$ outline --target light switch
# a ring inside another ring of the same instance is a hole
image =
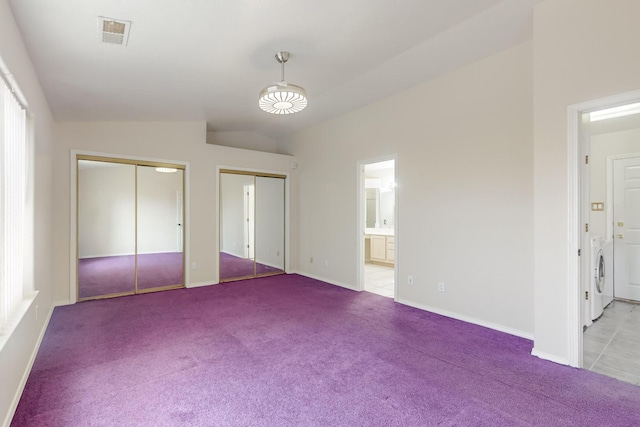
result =
[[[604,203],[602,202],[592,202],[591,205],[591,210],[594,211],[604,211]]]

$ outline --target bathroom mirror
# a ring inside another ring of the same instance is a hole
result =
[[[366,217],[365,220],[366,228],[393,228],[395,220],[394,216],[395,194],[395,187],[393,162],[380,162],[366,165],[365,170],[365,192],[366,200],[365,213]]]

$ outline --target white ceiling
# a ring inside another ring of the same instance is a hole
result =
[[[530,38],[533,5],[539,0],[129,0],[9,0],[55,117],[58,121],[157,121],[206,120],[209,131],[252,132],[278,139],[390,95]],[[273,57],[280,49],[292,52],[286,67],[286,79],[307,89],[309,105],[303,112],[289,116],[275,116],[262,112],[257,105],[258,92],[264,87],[280,79],[280,66]],[[97,16],[132,21],[128,45],[124,47],[99,43]]]

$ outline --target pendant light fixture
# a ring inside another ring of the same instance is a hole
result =
[[[274,114],[292,114],[303,110],[307,105],[306,91],[302,87],[289,83],[285,82],[284,65],[289,60],[289,52],[281,51],[275,55],[276,60],[281,64],[281,81],[273,85],[265,87],[260,93],[259,98],[259,106],[263,111]]]

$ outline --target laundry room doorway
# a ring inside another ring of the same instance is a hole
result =
[[[569,307],[570,320],[569,347],[570,364],[633,383],[640,382],[635,361],[640,358],[640,339],[635,340],[629,328],[640,328],[640,305],[622,299],[621,294],[613,292],[615,288],[620,288],[620,268],[626,269],[625,263],[635,266],[626,273],[632,283],[638,274],[632,269],[640,263],[640,251],[628,250],[625,254],[619,246],[625,244],[628,233],[627,225],[633,230],[639,221],[627,221],[620,184],[627,180],[633,194],[640,179],[640,164],[629,164],[625,171],[618,160],[640,157],[640,90],[569,107],[569,149],[574,157],[573,170],[576,184],[570,182],[570,192],[574,201],[575,215],[570,214],[569,285],[573,298]],[[640,212],[640,198],[632,194],[626,198],[632,207],[636,203]]]

